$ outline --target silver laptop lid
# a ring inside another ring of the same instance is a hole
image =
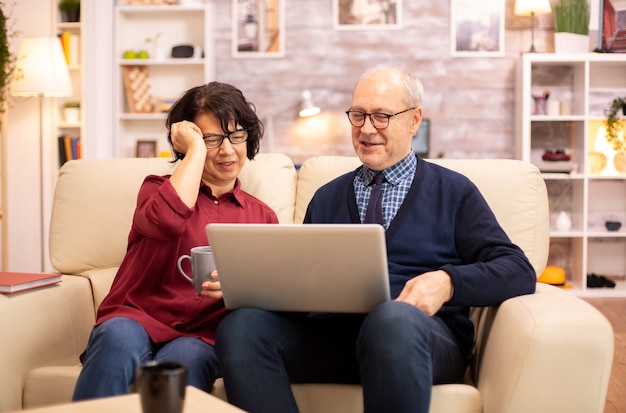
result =
[[[205,228],[212,248],[226,306],[230,309],[250,307],[276,311],[286,311],[364,313],[390,298],[384,227],[374,224],[210,224]]]

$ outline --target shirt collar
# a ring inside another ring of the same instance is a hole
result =
[[[399,162],[392,166],[383,170],[383,172],[387,182],[394,186],[398,185],[403,180],[410,176],[414,175],[417,164],[417,158],[412,152]],[[358,179],[362,180],[365,185],[368,185],[372,180],[374,176],[378,171],[374,171],[365,166],[358,172]]]
[[[244,202],[244,195],[239,178],[237,178],[233,190],[221,195],[222,196],[216,197],[214,196],[210,187],[203,182],[202,182],[200,190],[212,199],[216,199],[221,202],[226,200],[231,199],[235,202],[240,206],[243,206]]]

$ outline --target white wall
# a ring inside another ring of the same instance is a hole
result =
[[[40,218],[40,184],[39,129],[39,117],[38,102],[36,98],[12,98],[7,114],[6,152],[4,158],[7,173],[4,223],[7,231],[7,256],[3,265],[6,270],[13,271],[36,272],[41,271],[40,256],[41,251]],[[21,0],[16,1],[12,13],[9,17],[14,23],[19,36],[11,41],[11,51],[17,55],[21,38],[25,36],[44,35],[52,35],[52,15],[51,0]],[[51,151],[51,143],[55,142],[48,113],[53,106],[48,98],[44,103],[44,150],[46,154],[43,161],[44,172],[47,177],[44,188],[45,229],[48,224],[52,187],[52,168],[56,166],[53,155],[57,151]]]

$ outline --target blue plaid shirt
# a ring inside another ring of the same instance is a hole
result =
[[[382,197],[383,227],[387,229],[404,200],[413,181],[417,165],[417,158],[412,152],[408,156],[398,163],[383,171],[386,180],[383,184],[382,189],[383,199]],[[364,220],[367,208],[372,189],[371,183],[374,176],[377,172],[370,169],[364,166],[356,175],[354,181],[354,187],[357,205],[362,223]]]

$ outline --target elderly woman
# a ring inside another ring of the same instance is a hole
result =
[[[134,380],[135,368],[146,360],[166,360],[187,364],[189,384],[206,391],[210,390],[219,372],[214,346],[215,332],[218,324],[226,314],[219,282],[204,282],[199,296],[193,286],[178,273],[176,262],[179,256],[189,253],[192,247],[207,244],[205,225],[212,222],[278,223],[276,214],[265,204],[241,190],[238,176],[247,158],[252,160],[258,152],[263,129],[253,106],[236,87],[222,83],[213,82],[188,90],[172,107],[167,119],[168,139],[178,164],[171,176],[147,176],[138,193],[137,205],[128,239],[127,252],[113,283],[111,290],[98,309],[97,320],[82,358],[84,365],[76,386],[73,399],[78,400],[124,394]],[[212,277],[218,278],[214,270]]]

